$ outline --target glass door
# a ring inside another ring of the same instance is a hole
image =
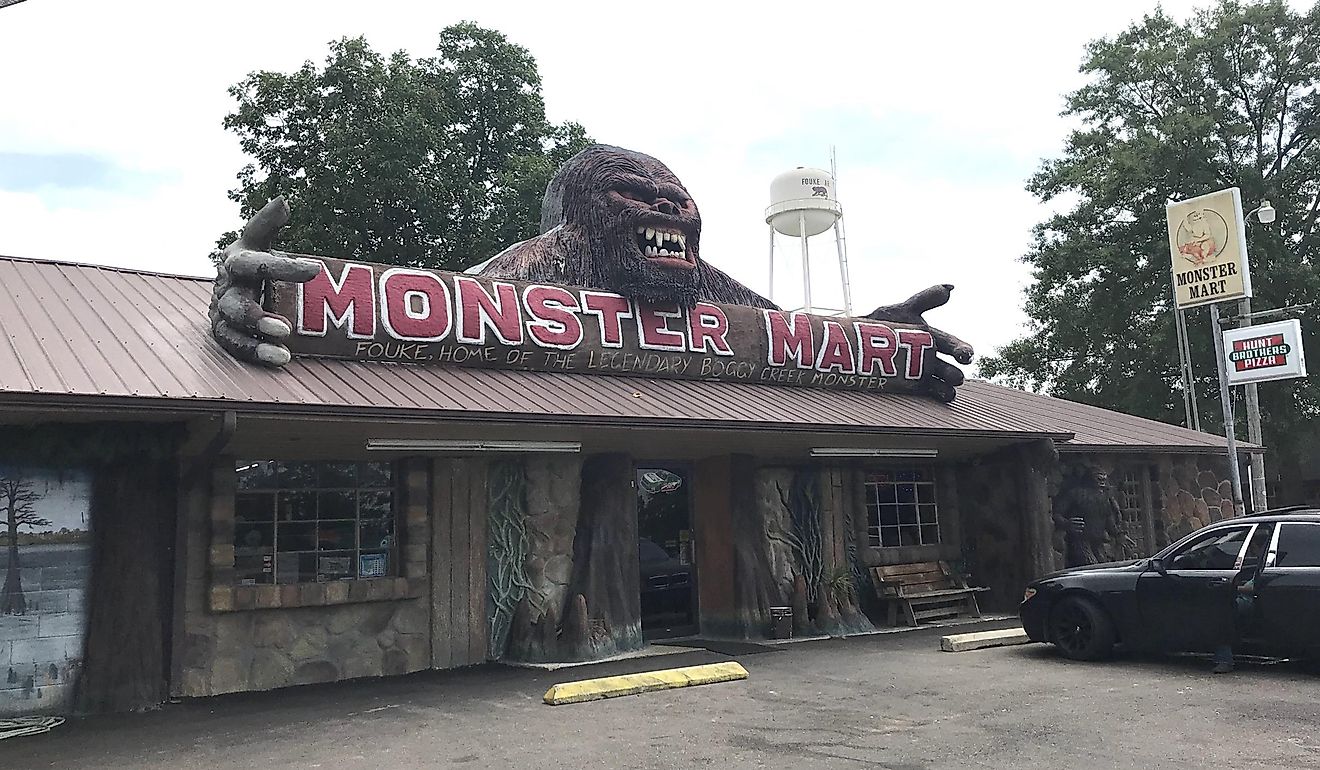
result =
[[[647,638],[658,638],[687,635],[697,633],[695,547],[692,533],[690,471],[683,465],[661,463],[644,463],[637,466],[638,524],[642,629]]]

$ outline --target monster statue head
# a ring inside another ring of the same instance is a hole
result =
[[[507,248],[482,270],[485,275],[601,288],[639,299],[691,306],[699,299],[716,299],[764,306],[770,303],[700,260],[701,218],[695,203],[677,176],[665,165],[649,155],[608,145],[592,145],[566,162],[549,184],[542,204],[541,235]]]

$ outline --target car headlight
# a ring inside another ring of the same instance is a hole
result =
[[[1037,593],[1037,589],[1029,587],[1025,589],[1022,601],[1025,602],[1029,600],[1034,597]]]

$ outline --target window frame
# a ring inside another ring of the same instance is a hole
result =
[[[1312,566],[1301,565],[1277,566],[1278,549],[1281,532],[1285,526],[1305,526],[1320,527],[1320,523],[1314,522],[1292,521],[1279,521],[1275,523],[1275,528],[1265,557],[1264,569],[1280,571],[1291,571],[1320,570],[1320,565]]]
[[[863,505],[866,518],[866,544],[873,549],[888,551],[904,548],[937,548],[944,545],[946,535],[940,513],[939,475],[935,466],[920,464],[872,466],[862,469],[862,485]],[[897,518],[895,524],[884,524],[881,509],[883,505],[894,505]],[[912,501],[906,502],[898,500],[898,487],[905,484],[913,484]],[[904,523],[899,508],[910,505],[915,508],[916,522]],[[903,543],[901,539],[904,528],[916,528],[918,543]],[[884,501],[878,489],[881,485],[892,487],[894,491],[892,502]],[[922,480],[901,481],[895,478],[904,471],[923,475]],[[887,529],[895,532],[901,541],[886,545],[884,533]],[[892,481],[873,481],[873,475],[887,473],[894,477]],[[923,505],[932,509],[932,519],[923,521]],[[930,502],[922,501],[921,488],[929,488]],[[934,530],[935,539],[927,542],[925,533]]]
[[[201,541],[210,546],[196,552],[190,544],[187,553],[189,564],[200,563],[207,588],[203,606],[211,613],[304,607],[316,607],[369,602],[411,600],[425,596],[430,589],[429,558],[431,499],[430,478],[431,462],[418,456],[392,460],[397,576],[332,580],[324,582],[278,583],[243,585],[236,582],[234,541],[236,525],[237,482],[236,457],[223,454],[210,462],[210,484],[198,502],[210,524],[210,534]],[[292,462],[321,459],[270,455],[268,459]],[[363,457],[341,462],[357,462],[372,459]]]
[[[270,518],[254,522],[259,525],[270,524],[271,534],[269,548],[271,563],[270,582],[241,582],[237,573],[238,543],[235,537],[236,585],[299,585],[350,580],[354,581],[396,577],[401,573],[399,556],[400,508],[399,468],[397,463],[376,461],[334,460],[283,460],[268,458],[249,458],[236,461],[235,475],[242,473],[241,463],[273,463],[272,484],[243,488],[240,479],[236,477],[235,500],[235,518],[237,531],[240,500],[244,496],[269,498]],[[353,518],[324,518],[319,514],[322,494],[341,494],[346,492],[352,495]],[[351,524],[352,546],[345,548],[321,549],[319,541],[322,523]],[[315,515],[309,519],[280,519],[286,495],[310,495],[315,497]],[[387,547],[363,548],[361,532],[365,522],[388,519],[392,543]],[[315,579],[281,581],[281,558],[297,561],[309,555],[316,560]],[[282,527],[311,527],[313,547],[309,549],[281,549],[280,535]],[[314,481],[306,485],[287,487],[282,483],[283,464],[312,465]],[[363,518],[363,494],[388,494],[389,516]],[[365,553],[383,552],[388,553],[387,574],[363,577],[361,557]],[[353,485],[327,485],[323,476],[325,466],[348,465],[353,467]],[[350,573],[341,577],[322,577],[320,568],[321,558],[345,558],[350,558]],[[389,479],[382,485],[363,485],[364,465],[383,466]]]

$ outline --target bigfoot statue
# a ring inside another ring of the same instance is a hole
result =
[[[480,274],[493,278],[545,282],[600,289],[651,302],[672,302],[688,308],[700,301],[774,308],[774,304],[703,260],[700,255],[701,218],[695,203],[673,172],[653,157],[617,147],[595,144],[567,161],[549,184],[542,204],[541,234],[509,247],[485,265]],[[212,332],[220,345],[240,360],[282,367],[291,357],[282,340],[292,332],[289,320],[260,306],[269,281],[305,282],[317,274],[320,263],[269,250],[274,237],[288,217],[288,206],[278,197],[254,216],[237,241],[227,248],[217,276],[211,307]],[[972,358],[972,346],[925,323],[924,312],[947,303],[952,285],[935,285],[898,304],[878,308],[866,316],[875,320],[918,325],[931,331],[938,352],[966,365]],[[929,355],[925,387],[934,397],[950,402],[964,375],[956,365]]]
[[[1063,533],[1065,549],[1065,566],[1069,567],[1089,565],[1111,561],[1110,550],[1121,542],[1123,536],[1120,508],[1107,484],[1107,473],[1099,467],[1091,466],[1080,470],[1059,493],[1054,502],[1053,519],[1057,528]]]

